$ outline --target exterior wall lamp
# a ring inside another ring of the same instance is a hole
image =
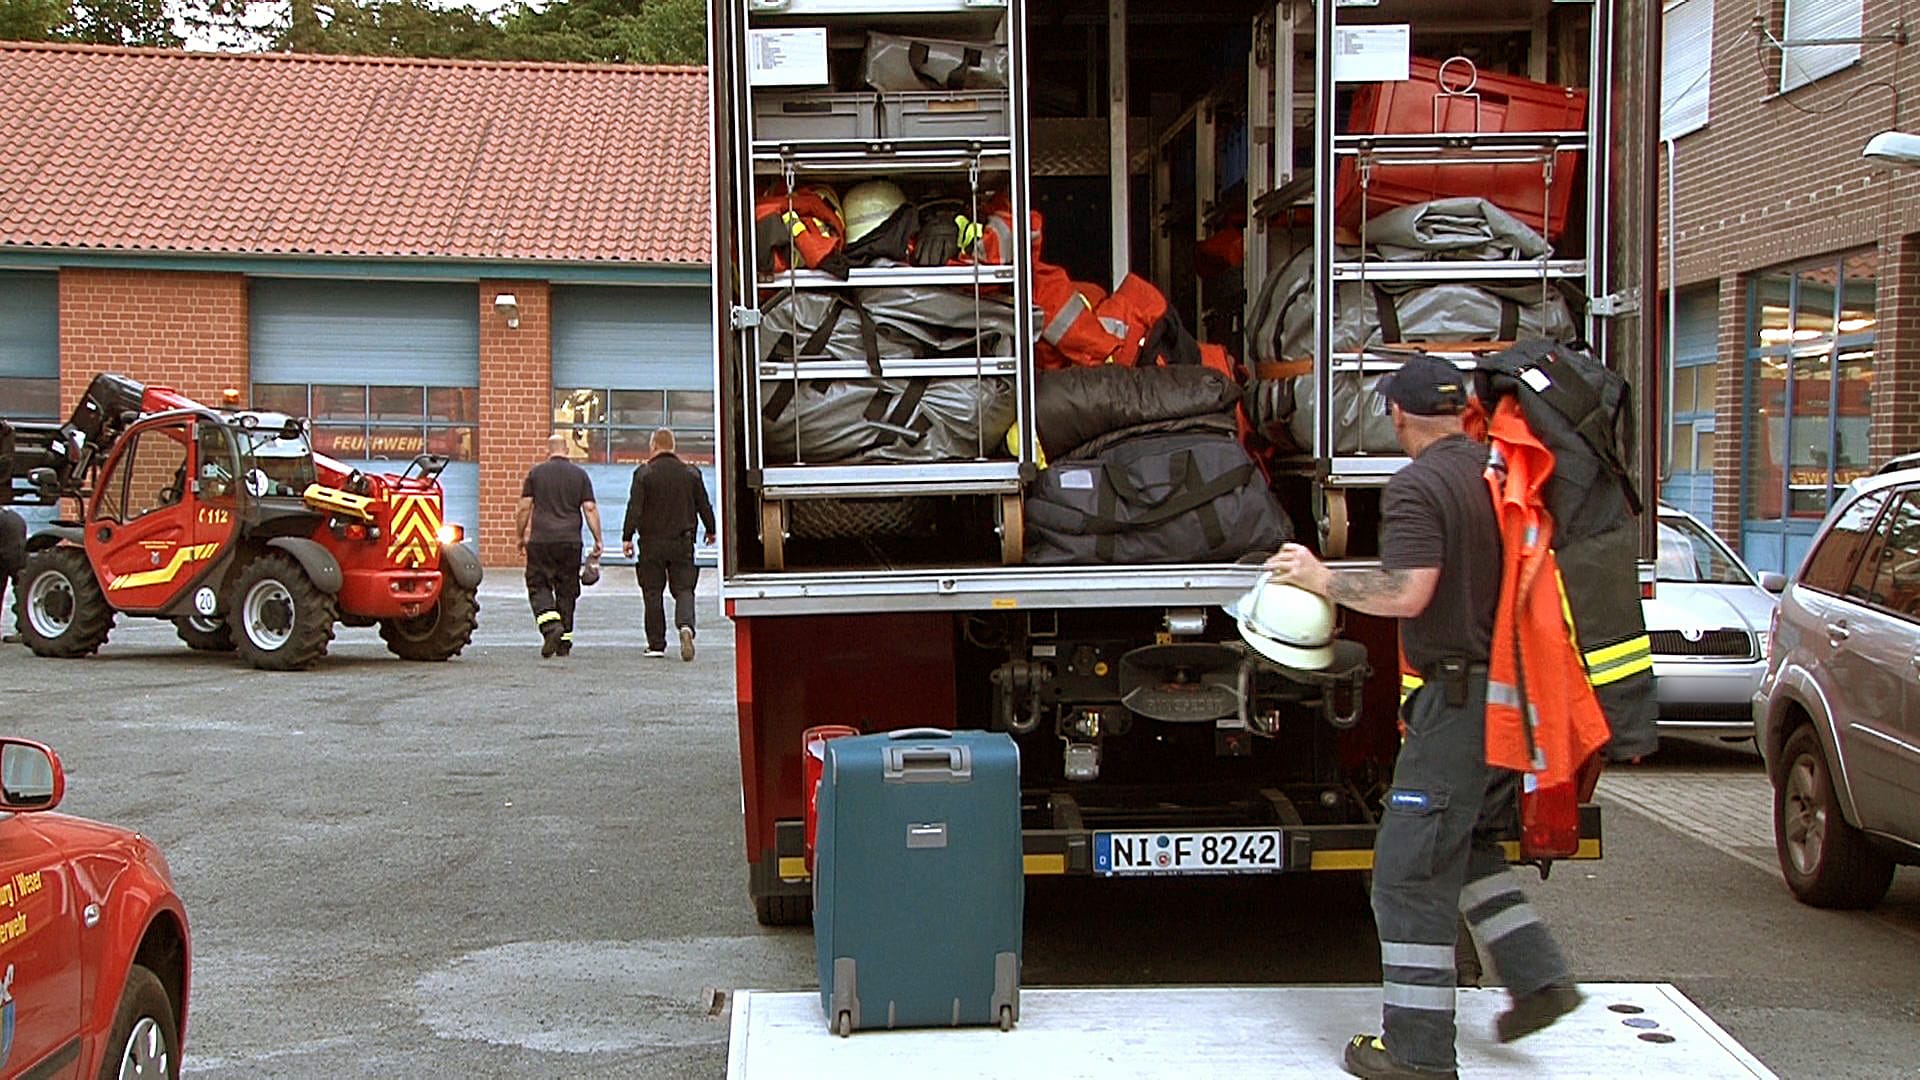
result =
[[[493,302],[494,310],[506,320],[506,325],[511,329],[517,329],[519,325],[519,309],[516,295],[511,293],[500,293],[495,295]]]

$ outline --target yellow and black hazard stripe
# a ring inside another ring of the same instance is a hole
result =
[[[1653,664],[1650,638],[1643,633],[1617,643],[1586,652],[1583,656],[1590,684],[1597,687],[1614,683],[1651,670]]]
[[[393,512],[389,525],[390,543],[388,559],[395,564],[421,568],[437,566],[439,559],[439,534],[443,523],[439,496],[430,494],[389,496]]]
[[[1400,679],[1399,701],[1403,706],[1416,691],[1420,689],[1424,682],[1423,678],[1418,674],[1406,672],[1401,672]]]

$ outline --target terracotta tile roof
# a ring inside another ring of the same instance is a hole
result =
[[[710,258],[706,83],[703,69],[211,53],[0,43],[0,245],[254,254],[388,256],[703,264]]]

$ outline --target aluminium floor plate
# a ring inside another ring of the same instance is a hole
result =
[[[1340,1076],[1340,1048],[1356,1031],[1378,1029],[1380,993],[1377,986],[1217,988],[1030,989],[1022,992],[1022,1019],[1012,1034],[986,1028],[862,1032],[843,1040],[827,1032],[817,993],[740,991],[733,1001],[728,1080],[789,1080],[794,1077],[830,1077],[841,1080],[980,1078],[1051,1080],[1225,1080]],[[1507,1002],[1503,990],[1462,990],[1458,999],[1460,1070],[1463,1076],[1612,1080],[1622,1076],[1683,1076],[1695,1080],[1771,1078],[1772,1073],[1670,984],[1586,984],[1584,1005],[1545,1034],[1502,1047],[1491,1038],[1492,1020]]]

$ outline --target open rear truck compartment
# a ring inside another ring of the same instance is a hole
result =
[[[1369,413],[1371,382],[1414,347],[1464,362],[1528,332],[1580,337],[1647,395],[1654,383],[1650,330],[1640,317],[1654,130],[1648,4],[1386,0],[1371,7],[1231,2],[1178,13],[1115,0],[895,0],[713,0],[716,299],[724,601],[738,628],[739,729],[750,888],[763,921],[803,922],[807,911],[801,735],[807,727],[980,727],[1011,731],[1021,745],[1029,874],[1362,870],[1399,739],[1397,639],[1391,622],[1343,613],[1342,636],[1365,647],[1366,673],[1354,684],[1310,686],[1243,663],[1234,620],[1220,609],[1259,579],[1258,562],[1023,566],[1024,495],[1048,465],[1035,433],[1036,349],[1046,321],[1033,296],[1033,261],[854,268],[846,281],[800,266],[756,269],[756,199],[882,177],[915,198],[950,193],[977,223],[989,198],[1043,217],[1042,258],[1105,291],[1133,272],[1157,285],[1184,326],[1238,359],[1262,466],[1299,539],[1338,565],[1367,565],[1375,552],[1379,491],[1405,461]],[[830,383],[895,388],[912,378],[997,387],[1012,399],[1012,435],[939,460],[812,460],[798,421],[769,441],[770,412]],[[810,356],[789,327],[786,351],[770,346],[768,314],[802,293],[842,294],[851,287],[932,289],[1007,308],[999,344],[928,355]],[[1440,197],[1484,197],[1488,227],[1520,239],[1456,255],[1441,247],[1408,255],[1388,228]],[[1277,850],[1239,866],[1133,866],[1126,845],[1231,834]],[[872,32],[936,42],[922,68],[941,79],[917,91],[875,88]],[[825,41],[824,82],[765,84],[765,52],[817,30]],[[1435,323],[1418,302],[1426,294],[1486,304],[1487,325]],[[1599,856],[1599,811],[1584,808],[1580,857]],[[954,72],[940,67],[941,40],[968,42]],[[1642,416],[1644,446],[1658,417]]]

